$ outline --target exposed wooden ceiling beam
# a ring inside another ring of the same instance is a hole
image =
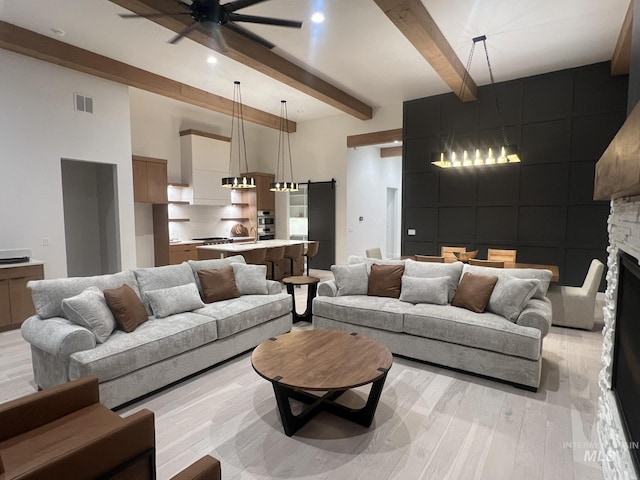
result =
[[[477,100],[477,86],[470,76],[464,81],[465,75],[466,69],[420,0],[374,0],[387,16],[420,53],[431,65],[438,74],[451,89],[463,102]],[[464,82],[464,90],[462,88]]]
[[[612,58],[611,63],[611,74],[614,75],[629,74],[630,70],[631,44],[633,16],[633,9],[634,1],[632,0],[629,6],[623,22]]]
[[[402,136],[403,132],[402,128],[355,135],[347,136],[347,147],[352,148],[390,143],[396,141],[402,141]]]
[[[85,73],[175,99],[187,103],[228,115],[232,115],[234,101],[208,92],[94,53],[8,23],[0,21],[0,48],[42,60]],[[280,117],[243,104],[244,119],[250,122],[276,129],[280,128]],[[296,132],[296,122],[288,121],[288,132]]]
[[[380,158],[383,158],[398,157],[402,156],[402,151],[403,147],[401,146],[396,146],[392,147],[386,147],[380,148]]]
[[[276,54],[267,48],[229,30],[224,28],[224,37],[228,48],[222,49],[205,33],[198,28],[189,34],[188,38],[279,81],[308,95],[330,105],[359,119],[365,120],[373,118],[373,108],[368,105],[320,78],[309,71]],[[141,14],[152,13],[173,12],[177,11],[176,0],[109,0],[133,12]],[[190,25],[194,22],[188,15],[173,17],[169,16],[148,19],[177,33],[184,30],[186,26]]]

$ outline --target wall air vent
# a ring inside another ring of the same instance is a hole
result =
[[[81,95],[77,93],[74,93],[74,107],[76,111],[89,113],[93,114],[93,98],[91,97]]]

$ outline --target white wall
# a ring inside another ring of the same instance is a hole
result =
[[[347,254],[364,256],[367,248],[380,247],[384,256],[399,256],[400,250],[401,191],[402,187],[402,157],[380,158],[380,147],[362,147],[349,150],[347,158]],[[396,207],[395,250],[388,245],[386,236],[387,206],[387,187],[397,189]],[[358,219],[363,216],[362,222]]]
[[[119,231],[122,269],[135,267],[135,243],[128,88],[120,85],[0,49],[0,249],[19,248],[31,248],[34,258],[45,261],[45,274],[47,278],[62,277],[67,275],[61,173],[61,158],[117,165]],[[74,111],[73,100],[74,91],[94,98],[94,115]],[[49,246],[43,246],[43,238],[48,238]]]

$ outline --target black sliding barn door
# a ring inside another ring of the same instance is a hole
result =
[[[310,260],[310,268],[318,269],[329,270],[331,265],[335,264],[335,180],[325,182],[308,182],[308,239],[311,241],[320,241],[319,248],[317,255]]]

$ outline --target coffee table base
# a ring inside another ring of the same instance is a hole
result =
[[[387,371],[384,371],[384,375],[379,379],[373,382],[370,393],[365,406],[359,409],[353,409],[337,403],[333,401],[348,390],[331,391],[322,396],[317,396],[305,391],[294,389],[280,385],[277,381],[272,382],[274,392],[285,434],[291,436],[312,419],[318,412],[324,411],[366,427],[371,425],[381,394],[384,383],[386,379]],[[308,404],[299,415],[294,415],[291,409],[290,398]]]

